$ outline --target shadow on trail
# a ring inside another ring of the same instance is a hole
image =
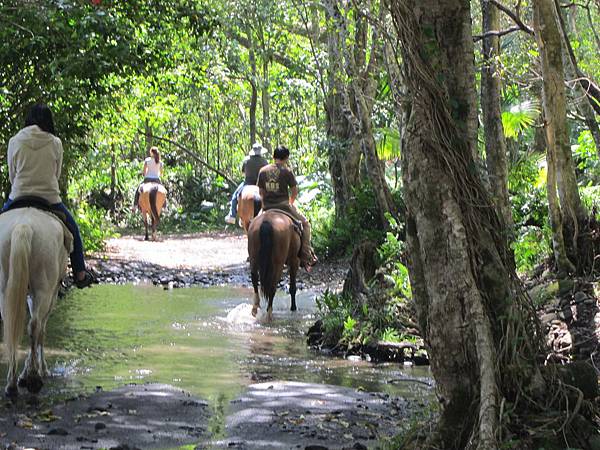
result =
[[[54,407],[50,410],[41,411],[37,408],[7,408],[8,412],[0,416],[0,429],[10,431],[10,435],[0,436],[0,443],[7,445],[11,442],[18,442],[20,446],[38,448],[162,448],[200,441],[208,435],[207,425],[210,412],[207,403],[171,386],[158,384],[124,386],[110,392],[99,392],[87,397],[76,397]]]

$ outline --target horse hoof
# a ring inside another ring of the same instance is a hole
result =
[[[10,399],[13,400],[17,398],[18,394],[18,388],[15,386],[7,386],[5,389],[5,396]]]
[[[144,239],[145,241],[149,241],[149,237],[147,235]]]
[[[35,394],[39,393],[42,388],[43,384],[42,378],[38,375],[33,375],[28,378],[26,387],[29,392]]]
[[[292,311],[296,311],[297,309],[298,308],[294,305],[295,306],[291,306],[290,310]]]

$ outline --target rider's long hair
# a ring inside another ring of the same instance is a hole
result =
[[[150,148],[150,153],[153,157],[156,163],[158,164],[160,161],[160,154],[158,148],[159,147],[154,146]]]
[[[25,120],[25,127],[33,125],[37,125],[41,129],[46,132],[56,135],[53,120],[52,113],[49,107],[44,104],[39,103],[33,105],[29,110]]]

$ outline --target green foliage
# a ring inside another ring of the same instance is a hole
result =
[[[535,227],[523,227],[517,235],[516,240],[513,244],[513,248],[516,266],[519,273],[525,273],[532,270],[544,260],[549,255],[550,249],[550,236],[551,230],[547,226],[542,229]]]
[[[387,342],[392,342],[397,343],[402,342],[402,337],[396,329],[389,327],[383,330],[380,335],[380,340]]]
[[[577,144],[573,146],[574,153],[574,157],[581,180],[581,184],[588,186],[596,185],[600,184],[600,159],[596,149],[596,147],[591,134],[589,130],[584,130],[578,135]]]
[[[372,189],[369,184],[365,183],[354,188],[354,201],[348,206],[346,218],[340,221],[336,220],[331,190],[326,191],[323,196],[314,200],[308,215],[313,225],[313,244],[318,253],[329,256],[342,256],[351,252],[357,242],[367,239],[377,242],[381,242],[385,236]]]
[[[538,103],[530,100],[508,106],[502,113],[502,122],[505,136],[512,139],[516,139],[523,135],[526,131],[532,127],[540,113],[540,108]]]
[[[375,130],[375,136],[377,147],[377,152],[380,159],[385,161],[400,157],[400,134],[398,130],[387,127],[383,127]]]
[[[390,216],[387,217],[390,225],[390,231],[386,232],[386,237],[383,243],[378,247],[378,254],[380,261],[381,270],[386,274],[392,278],[394,287],[392,290],[391,295],[395,297],[410,299],[412,298],[409,276],[407,267],[402,262],[405,251],[405,243],[398,238],[401,231],[401,226]]]
[[[352,302],[352,300],[349,295],[339,294],[334,293],[327,289],[322,295],[316,298],[316,305],[323,323],[326,339],[326,345],[331,346],[335,346],[340,341],[345,330],[345,324],[348,317],[352,317],[356,306]]]
[[[340,344],[349,348],[381,340],[395,342],[416,342],[416,337],[403,332],[413,313],[411,305],[411,291],[407,268],[402,262],[404,251],[404,244],[398,237],[401,227],[393,218],[389,217],[390,229],[385,239],[378,249],[379,266],[377,279],[392,279],[387,288],[382,288],[377,285],[379,281],[372,280],[370,294],[360,299],[353,299],[349,294],[335,294],[329,291],[317,299],[317,307],[325,328],[326,344],[333,346]]]
[[[546,169],[543,155],[529,154],[524,156],[513,165],[509,174],[509,190],[511,194],[512,213],[516,228],[515,239],[512,245],[518,272],[524,273],[532,269],[543,261],[550,253],[550,230],[548,215],[545,185]]]
[[[106,239],[117,236],[112,226],[107,225],[111,223],[107,219],[106,214],[104,211],[82,202],[79,206],[74,215],[79,226],[84,248],[88,252],[94,252],[104,250],[104,244]]]

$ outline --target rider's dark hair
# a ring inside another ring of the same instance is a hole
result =
[[[159,147],[154,146],[150,148],[150,152],[154,159],[157,164],[160,162],[160,154],[158,148]]]
[[[44,104],[39,103],[33,105],[29,110],[25,120],[25,127],[33,125],[37,125],[41,129],[44,131],[56,135],[55,131],[52,113],[49,107]]]
[[[279,146],[274,150],[273,154],[273,158],[276,159],[283,160],[289,157],[290,153],[289,149],[284,146]]]

